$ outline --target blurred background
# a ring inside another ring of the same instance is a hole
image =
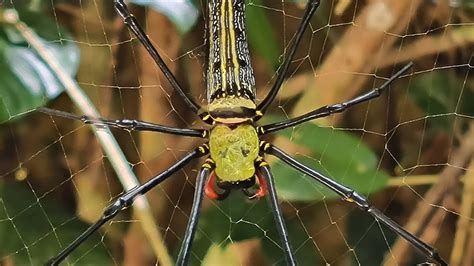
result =
[[[474,0],[420,0],[322,1],[305,34],[279,95],[260,125],[301,115],[324,105],[341,102],[379,86],[407,63],[414,61],[414,68],[392,84],[389,90],[381,97],[325,119],[314,121],[264,137],[301,161],[366,195],[374,206],[440,251],[441,256],[452,265],[474,265],[474,181],[472,159],[474,151],[474,45]],[[55,255],[102,215],[103,209],[134,183],[121,178],[91,127],[76,120],[53,116],[35,111],[39,105],[83,116],[85,111],[76,98],[67,94],[60,75],[70,76],[89,98],[102,117],[113,119],[129,118],[178,127],[207,128],[184,104],[142,46],[115,12],[112,1],[82,0],[30,1],[0,1],[0,265],[40,265]],[[412,265],[428,261],[410,245],[368,215],[338,199],[336,195],[269,156],[292,244],[300,265]],[[191,208],[196,173],[202,161],[197,160],[147,194],[148,207],[139,211],[129,208],[105,225],[68,258],[68,264],[168,265],[176,259]],[[286,265],[271,211],[265,200],[250,201],[238,190],[223,202],[204,200],[190,265]],[[206,40],[207,0],[134,0],[128,5],[180,83],[201,105],[205,106],[207,45]],[[258,91],[258,100],[262,100],[274,80],[304,13],[306,1],[246,0],[247,32]],[[142,183],[164,170],[203,141],[198,139],[154,133],[111,129],[131,169]],[[42,55],[45,50],[59,66],[59,71]],[[39,51],[31,39],[41,44]],[[10,20],[17,14],[19,21]]]

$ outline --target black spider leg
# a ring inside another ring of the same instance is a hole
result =
[[[288,233],[283,217],[283,214],[280,206],[278,200],[274,178],[267,163],[264,161],[260,161],[262,162],[258,162],[257,169],[264,179],[265,179],[268,191],[267,198],[273,212],[275,221],[277,225],[277,229],[283,244],[283,249],[285,254],[287,265],[297,265],[297,263],[292,250],[291,244],[289,240]]]
[[[282,66],[278,72],[276,80],[271,89],[267,95],[262,102],[258,105],[257,109],[260,113],[259,112],[260,117],[258,117],[254,120],[258,120],[264,114],[266,110],[274,100],[284,80],[288,70],[289,66],[291,63],[305,31],[308,26],[313,15],[319,6],[320,2],[319,0],[310,0],[307,5],[305,13],[303,17],[300,25],[295,35],[295,37],[289,49],[289,51],[283,62]]]
[[[49,260],[46,264],[49,265],[57,265],[61,262],[80,245],[86,240],[102,226],[116,216],[122,210],[132,205],[137,196],[143,195],[160,183],[176,172],[180,170],[193,159],[198,158],[208,153],[208,145],[202,145],[188,154],[166,170],[159,174],[140,186],[135,187],[126,192],[122,195],[112,204],[106,208],[101,218],[97,222],[92,225],[57,255]]]
[[[161,125],[138,120],[123,119],[119,120],[112,120],[100,118],[92,118],[88,116],[79,116],[66,112],[52,109],[48,108],[41,107],[36,109],[38,111],[47,114],[64,118],[77,120],[81,121],[86,124],[93,124],[99,127],[102,126],[106,126],[129,130],[142,131],[150,131],[192,137],[198,137],[203,138],[207,137],[208,132],[205,130],[197,129],[177,128],[165,126]]]
[[[300,116],[284,121],[265,125],[259,128],[260,134],[265,134],[283,129],[297,125],[307,121],[328,116],[335,113],[339,113],[345,110],[350,107],[369,100],[379,97],[390,85],[394,81],[405,73],[413,66],[413,62],[410,62],[392,76],[385,82],[381,86],[361,95],[358,96],[345,102],[332,105],[328,106],[324,106],[315,110]]]
[[[206,181],[213,169],[214,165],[211,161],[207,160],[207,162],[203,164],[198,174],[194,195],[193,204],[187,226],[186,231],[180,250],[177,260],[176,265],[182,266],[186,266],[191,252],[191,248],[192,244],[196,231],[199,218],[200,210],[204,196]]]
[[[119,15],[123,18],[124,22],[128,27],[136,36],[146,49],[155,62],[161,70],[171,85],[179,94],[184,100],[186,104],[191,111],[197,114],[201,108],[195,101],[184,92],[182,88],[179,84],[176,78],[164,62],[162,58],[154,47],[142,28],[141,27],[135,17],[131,14],[123,0],[114,0],[114,5],[116,10]]]
[[[441,265],[448,265],[439,255],[436,249],[427,244],[406,230],[379,210],[371,206],[365,198],[353,190],[318,172],[292,158],[292,157],[273,145],[267,144],[265,151],[267,153],[277,157],[292,167],[309,176],[318,182],[331,190],[341,196],[343,201],[356,204],[358,208],[374,217],[376,221],[380,222],[386,226],[391,230],[407,240],[410,243],[420,251],[429,259]]]

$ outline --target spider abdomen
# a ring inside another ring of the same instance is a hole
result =
[[[210,155],[215,163],[215,171],[218,181],[236,183],[247,180],[255,175],[255,168],[254,163],[258,156],[259,150],[259,140],[256,130],[252,125],[246,124],[241,124],[233,128],[223,124],[219,124],[211,130],[209,142],[210,151]]]
[[[255,98],[256,92],[254,75],[249,54],[247,38],[245,31],[245,0],[213,0],[209,2],[209,10],[210,18],[208,26],[209,34],[209,57],[207,75],[207,91],[208,109],[209,113],[215,121],[227,123],[238,123],[246,121],[255,116],[256,111]]]

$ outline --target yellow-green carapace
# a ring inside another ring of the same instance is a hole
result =
[[[224,124],[217,124],[212,130],[210,134],[209,144],[210,148],[210,154],[216,165],[215,172],[219,181],[235,183],[247,180],[255,175],[255,168],[254,164],[259,152],[259,141],[257,133],[254,127],[248,124],[241,124],[233,128],[230,127]]]

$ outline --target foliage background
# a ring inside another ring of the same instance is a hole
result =
[[[472,1],[464,1],[459,5],[454,1],[340,1],[323,1],[306,34],[283,88],[266,121],[274,121],[301,114],[323,105],[343,101],[380,84],[408,61],[415,61],[414,72],[395,82],[388,94],[378,99],[331,118],[290,129],[269,138],[299,159],[367,195],[374,205],[436,247],[454,265],[473,265],[474,248],[470,160],[474,151],[473,118],[473,56],[474,26]],[[0,95],[3,104],[0,110],[0,263],[7,265],[40,264],[56,253],[99,217],[104,207],[123,191],[90,128],[76,121],[48,116],[34,111],[35,107],[45,105],[55,109],[82,114],[61,91],[61,86],[48,67],[10,25],[0,19]],[[0,5],[2,14],[8,7],[17,10],[21,19],[39,35],[67,72],[74,76],[103,116],[109,118],[133,118],[181,127],[205,127],[186,108],[138,42],[129,32],[108,1],[16,1]],[[396,236],[359,211],[337,200],[332,194],[280,163],[269,159],[275,174],[292,243],[301,264],[372,265],[396,263],[407,265],[424,261],[423,257],[395,242]],[[264,200],[249,202],[238,192],[222,203],[205,200],[193,251],[192,264],[267,265],[285,263],[271,212]],[[206,57],[204,8],[201,2],[194,1],[195,16],[187,14],[183,23],[151,0],[131,8],[179,81],[200,103],[205,104],[205,71]],[[247,26],[259,97],[263,98],[300,22],[305,1],[247,1]],[[128,209],[103,229],[71,256],[70,263],[145,265],[158,262],[139,221]],[[148,200],[170,256],[176,257],[191,204],[198,161],[148,194]],[[158,134],[113,130],[133,170],[143,182],[163,170],[198,144],[194,139]],[[429,212],[423,219],[410,219],[411,214]]]

